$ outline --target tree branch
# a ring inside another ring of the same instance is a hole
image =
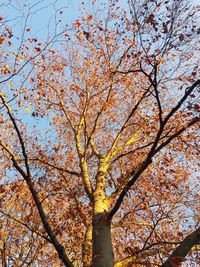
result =
[[[196,117],[185,126],[183,127],[170,137],[158,147],[157,147],[163,132],[168,121],[181,106],[195,88],[197,86],[200,84],[200,80],[197,80],[192,86],[187,89],[185,94],[184,95],[175,107],[170,111],[166,117],[162,122],[158,131],[154,142],[146,158],[140,166],[135,171],[132,177],[123,188],[121,192],[118,197],[114,206],[108,215],[108,220],[111,220],[114,215],[118,210],[121,205],[124,198],[126,194],[137,180],[140,176],[147,168],[151,163],[152,161],[153,156],[154,156],[163,148],[170,143],[173,139],[177,137],[182,133],[188,128],[192,126],[200,120]]]
[[[22,225],[32,232],[36,234],[44,239],[49,242],[52,243],[50,239],[46,236],[42,235],[41,233],[36,230],[35,230],[27,224],[13,217],[9,214],[5,213],[4,211],[0,210],[0,214],[1,213],[7,217],[18,223]]]
[[[3,144],[1,140],[0,141],[0,145],[11,157],[13,164],[16,169],[22,176],[26,182],[29,189],[32,195],[33,199],[35,203],[40,216],[40,218],[47,233],[53,245],[57,252],[59,257],[62,261],[67,267],[71,267],[73,266],[68,257],[64,249],[64,248],[59,242],[51,226],[48,221],[41,202],[40,201],[38,195],[31,178],[31,175],[29,167],[27,154],[26,154],[24,142],[19,129],[16,122],[9,105],[7,104],[2,95],[0,95],[0,97],[3,103],[6,107],[8,114],[13,124],[14,128],[16,132],[22,149],[22,153],[25,159],[26,173],[25,172],[21,167],[17,161],[17,157],[14,154],[7,146]]]
[[[73,175],[80,177],[81,175],[81,173],[74,171],[69,170],[55,165],[50,163],[38,158],[31,158],[28,160],[33,161],[38,161],[44,164],[45,165],[46,165],[53,168],[54,169],[58,170],[59,171],[67,173]]]
[[[24,156],[26,169],[27,173],[27,176],[30,176],[30,171],[28,161],[28,157],[25,149],[25,145],[21,135],[20,131],[16,122],[16,120],[15,120],[9,105],[8,104],[5,100],[2,94],[1,93],[0,97],[4,106],[6,107],[8,114],[12,122],[14,128],[17,134],[21,147],[23,156]]]
[[[185,238],[181,243],[172,253],[167,260],[163,263],[162,267],[173,267],[177,266],[182,262],[183,262],[185,258],[192,248],[194,246],[199,244],[200,242],[200,227],[197,229]]]

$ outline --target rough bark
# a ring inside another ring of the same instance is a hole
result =
[[[93,251],[92,266],[95,267],[113,267],[114,265],[114,261],[112,244],[111,235],[111,225],[109,221],[108,221],[106,217],[106,213],[98,213],[100,214],[95,214],[93,220]]]
[[[186,237],[182,242],[172,253],[162,266],[163,267],[175,267],[179,266],[181,262],[183,262],[185,258],[194,245],[198,245],[200,242],[200,226],[199,228]]]

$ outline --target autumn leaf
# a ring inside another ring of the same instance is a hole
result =
[[[81,23],[78,19],[75,23],[75,26],[80,27],[81,25]]]
[[[5,37],[0,37],[0,44],[1,44],[5,41]]]
[[[40,53],[41,49],[40,47],[36,47],[35,49],[38,53],[39,51]]]
[[[88,21],[91,21],[93,17],[92,15],[89,15],[87,18]]]

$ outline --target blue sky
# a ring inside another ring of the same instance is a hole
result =
[[[55,1],[49,0],[39,0],[41,1],[36,0],[24,1],[26,0],[20,1],[19,0],[9,1],[8,0],[3,2],[5,3],[0,5],[0,12],[1,16],[3,16],[5,20],[9,21],[8,23],[20,31],[23,27],[25,20],[26,14],[31,13],[27,22],[27,26],[32,28],[34,32],[42,35],[47,32],[47,27],[50,22],[52,28],[55,20],[55,12],[57,9],[57,20],[62,19],[62,25],[68,24],[77,18],[80,14],[80,9],[79,9],[81,2],[80,0],[72,0],[74,1],[66,0],[59,0]],[[60,12],[61,11],[64,13],[60,14]]]
[[[58,30],[62,30],[65,25],[70,23],[81,16],[81,12],[85,13],[84,6],[87,10],[88,13],[91,8],[94,12],[94,6],[91,2],[95,2],[95,11],[104,4],[110,2],[107,0],[2,0],[0,3],[0,16],[2,16],[7,20],[12,20],[8,23],[10,23],[12,27],[16,27],[19,31],[23,29],[24,20],[29,8],[33,14],[28,17],[27,26],[30,26],[33,34],[37,33],[38,37],[46,35],[48,31],[48,26],[49,22],[52,31],[55,19],[55,10],[57,10],[57,20],[62,19],[58,26]],[[127,0],[119,0],[118,5],[125,7],[127,3]],[[189,2],[192,4],[197,4],[200,0],[190,0]],[[62,10],[62,14],[58,13]],[[105,10],[105,6],[103,9]]]
[[[29,17],[27,24],[29,26],[38,34],[43,35],[47,33],[47,26],[50,21],[51,29],[52,29],[54,24],[55,18],[55,11],[57,10],[56,17],[57,15],[57,22],[60,18],[61,20],[58,27],[61,28],[67,24],[69,24],[80,17],[82,13],[89,13],[92,9],[94,12],[94,5],[91,3],[95,2],[95,10],[98,10],[103,4],[107,4],[109,0],[47,0],[3,0],[3,2],[0,6],[0,15],[4,17],[4,19],[8,21],[10,20],[9,24],[19,30],[22,30],[25,18],[30,9],[32,14]],[[119,0],[118,4],[121,6],[125,6],[128,0]],[[105,7],[102,9],[105,10]],[[59,12],[62,11],[62,14]]]

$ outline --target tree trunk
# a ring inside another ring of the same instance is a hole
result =
[[[85,237],[83,243],[83,253],[82,257],[83,265],[85,267],[91,267],[92,259],[92,225],[89,225],[87,229],[86,230]]]
[[[113,267],[114,265],[114,261],[112,244],[111,235],[111,225],[109,221],[108,221],[106,217],[106,213],[99,213],[94,215],[93,220],[93,234],[92,232],[93,240],[93,249],[92,266],[95,267]]]

